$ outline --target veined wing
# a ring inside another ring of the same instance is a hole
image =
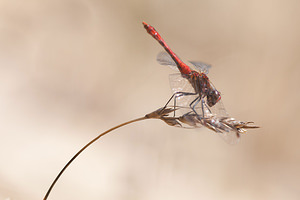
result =
[[[158,59],[156,59],[158,63],[162,65],[166,65],[173,69],[174,70],[178,70],[176,63],[174,61],[168,53],[164,51],[163,51],[159,53],[158,52],[157,58]]]
[[[168,53],[164,51],[158,53],[157,58],[157,62],[162,65],[166,65],[173,69],[178,70],[176,63],[174,61]],[[212,66],[203,62],[195,61],[189,61],[194,67],[197,70],[203,73],[208,74],[209,70],[211,67]]]
[[[182,113],[183,118],[183,122],[189,124],[188,128],[200,128],[204,126],[218,133],[226,142],[230,144],[234,144],[238,143],[239,139],[239,133],[238,129],[229,125],[231,124],[227,121],[232,118],[230,118],[225,109],[221,100],[213,106],[211,107],[208,106],[206,98],[204,99],[204,103],[199,102],[195,107],[196,115],[190,107],[190,103],[198,97],[198,93],[197,95],[188,95],[178,96],[176,99],[176,105]],[[195,93],[193,88],[187,79],[182,77],[180,73],[176,74],[171,74],[169,77],[170,81],[170,85],[173,93],[180,92]]]
[[[195,91],[190,82],[179,73],[175,73],[177,74],[170,74],[169,77],[170,86],[173,93],[183,92],[190,93],[195,93]],[[204,105],[202,110],[202,104],[200,101],[195,107],[195,109],[199,116],[206,117],[210,117],[212,113],[217,115],[220,117],[228,117],[228,115],[223,105],[221,100],[212,107],[207,106],[207,101],[205,97],[204,101]],[[191,111],[190,105],[194,99],[195,100],[199,95],[197,94],[193,95],[179,95],[176,99],[176,105],[180,106],[181,107],[186,107]]]
[[[176,93],[180,92],[195,93],[195,91],[194,89],[187,79],[182,77],[183,76],[179,73],[174,73],[176,74],[170,74],[169,77],[170,86],[173,94]],[[191,111],[191,109],[189,105],[198,95],[192,95],[182,96],[183,95],[174,98],[176,98],[176,106],[180,106],[181,107],[180,109],[182,113],[183,114],[187,112]]]
[[[196,69],[201,72],[207,74],[208,74],[209,70],[211,67],[212,66],[203,62],[195,61],[189,61],[195,68]]]

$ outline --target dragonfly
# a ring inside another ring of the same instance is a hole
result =
[[[221,94],[212,83],[207,76],[209,69],[211,66],[205,63],[201,62],[190,61],[190,64],[196,69],[193,69],[181,60],[171,49],[155,29],[155,28],[145,22],[142,22],[146,30],[166,51],[158,54],[157,59],[158,63],[162,65],[167,65],[180,71],[180,73],[170,75],[170,83],[173,93],[172,97],[167,102],[165,108],[174,97],[174,108],[181,108],[184,114],[180,119],[184,122],[191,125],[192,128],[199,128],[204,126],[220,134],[225,141],[231,144],[236,144],[239,140],[240,134],[245,131],[237,127],[253,128],[247,125],[253,122],[241,122],[229,117],[221,101]]]
[[[205,99],[206,97],[206,102],[209,107],[211,107],[221,100],[221,96],[219,91],[212,84],[207,76],[209,65],[201,62],[190,62],[200,71],[193,70],[186,64],[173,52],[160,35],[155,29],[155,28],[145,22],[143,22],[144,27],[150,35],[160,43],[167,53],[160,53],[157,58],[158,62],[163,65],[176,66],[180,72],[182,77],[186,79],[190,84],[194,90],[193,92],[178,91],[174,93],[175,99],[181,96],[185,96],[198,95],[190,104],[191,109],[196,113],[196,109],[195,109],[199,102],[201,102],[202,110],[203,115],[204,113]]]

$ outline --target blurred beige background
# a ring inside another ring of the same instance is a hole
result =
[[[0,0],[0,7],[0,129],[1,133],[0,148],[0,199],[42,199],[49,186],[59,171],[80,148],[102,131],[120,123],[143,115],[163,105],[171,95],[167,76],[174,71],[155,63],[156,54],[163,49],[146,32],[141,24],[143,20],[155,27],[179,56],[188,59],[205,61],[213,65],[209,75],[213,83],[223,93],[223,102],[231,116],[241,120],[254,121],[263,128],[247,132],[238,145],[230,146],[208,129],[187,130],[170,127],[160,121],[151,120],[130,125],[104,137],[81,155],[69,168],[52,191],[49,199],[107,199],[142,200],[165,199],[179,200],[218,199],[300,199],[300,137],[298,125],[299,121],[300,51],[300,1],[239,1],[235,0],[223,1],[180,1],[172,0],[132,1],[58,0],[31,1]]]

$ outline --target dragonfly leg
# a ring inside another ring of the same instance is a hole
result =
[[[204,111],[208,110],[210,114],[211,112],[211,111],[205,102],[204,98],[202,96],[202,98],[199,96],[193,100],[190,104],[191,109],[194,111],[197,116],[198,116],[200,115],[196,112],[195,108],[201,100],[202,117],[203,118],[205,117],[205,113],[207,113]]]
[[[176,107],[176,102],[177,98],[181,97],[182,96],[186,96],[195,95],[198,93],[194,93],[182,92],[178,92],[176,93],[180,95],[175,95],[174,102],[174,110]],[[175,110],[174,112],[174,118],[175,116]]]
[[[176,92],[176,94],[175,92],[167,102],[164,107],[165,109],[173,98],[174,98],[174,105],[173,103],[174,107],[174,118],[175,116],[176,103],[176,99],[182,96],[196,95],[197,93],[181,92]]]
[[[190,107],[197,116],[198,116],[198,114],[195,109],[195,108],[202,98],[199,96],[193,100],[190,104],[189,107],[190,105]],[[203,107],[202,110],[203,112]]]
[[[211,115],[212,112],[211,111],[205,102],[203,98],[202,100],[201,104],[202,102],[202,106],[203,118],[204,116],[204,106],[205,106],[207,110],[208,110]]]
[[[163,108],[166,108],[167,106],[174,97],[176,94],[175,92],[167,102]]]

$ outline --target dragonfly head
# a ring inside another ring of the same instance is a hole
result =
[[[221,98],[220,92],[215,89],[212,89],[208,92],[207,97],[207,104],[211,107],[215,105]]]

